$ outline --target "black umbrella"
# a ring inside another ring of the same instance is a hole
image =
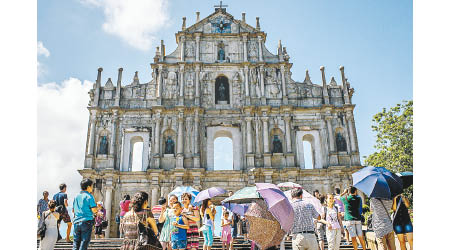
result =
[[[397,177],[398,176],[402,179],[403,183],[403,189],[405,189],[412,185],[413,183],[413,172],[400,172],[402,173],[397,173]]]

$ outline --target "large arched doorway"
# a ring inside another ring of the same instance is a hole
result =
[[[230,97],[229,92],[230,94],[229,87],[229,82],[227,77],[223,76],[218,76],[215,81],[215,104],[230,104]]]

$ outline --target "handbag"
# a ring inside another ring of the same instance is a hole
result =
[[[162,249],[162,247],[155,233],[153,230],[146,226],[138,220],[138,218],[136,214],[135,215],[135,220],[137,224],[138,237],[137,242],[138,240],[138,246],[145,246],[150,245],[156,249]],[[147,217],[145,213],[144,216],[144,221],[146,221]]]
[[[50,211],[46,216],[42,218],[41,216],[41,219],[38,224],[37,235],[41,237],[41,239],[45,237],[46,227],[45,220],[51,213]]]
[[[103,220],[101,223],[102,228],[107,228],[108,224],[108,221]]]

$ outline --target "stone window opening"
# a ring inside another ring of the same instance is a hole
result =
[[[305,167],[303,168],[308,169],[312,169],[316,168],[315,155],[314,141],[314,137],[311,135],[308,134],[304,136],[302,141],[303,145],[303,152]]]
[[[144,171],[143,168],[143,138],[138,136],[134,136],[136,137],[131,138],[130,145],[131,150],[130,151],[130,156],[129,171],[135,172],[138,171]]]
[[[218,76],[215,81],[215,104],[230,104],[230,92],[229,88],[230,88],[228,79],[227,77],[222,75],[223,76]]]
[[[227,136],[219,136],[221,137],[216,137],[214,140],[214,170],[232,170],[234,169],[233,162],[233,143],[232,138],[231,138]]]

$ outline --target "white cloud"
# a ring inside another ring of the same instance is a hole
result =
[[[41,41],[38,41],[37,44],[37,55],[38,57],[41,56],[49,57],[50,55],[50,54],[49,50],[45,47]],[[39,77],[46,73],[47,71],[45,65],[43,65],[38,59],[37,61],[37,76]]]
[[[49,50],[45,47],[44,46],[42,42],[40,41],[38,41],[37,44],[37,52],[38,56],[40,55],[44,55],[45,57],[49,57],[50,55],[50,54]]]
[[[131,1],[115,0],[80,0],[83,4],[92,6],[102,8],[105,16],[105,21],[102,28],[107,33],[117,36],[130,45],[141,50],[148,50],[152,45],[152,43],[155,39],[154,34],[166,25],[169,20],[168,7],[168,0],[135,0]]]
[[[70,208],[73,199],[80,189],[79,185],[81,178],[77,170],[83,168],[85,147],[89,114],[86,108],[89,100],[88,92],[94,83],[87,81],[82,82],[74,77],[64,81],[60,84],[52,83],[48,83],[38,86],[38,101],[37,105],[38,111],[37,135],[38,151],[37,160],[38,174],[37,172],[38,182],[37,194],[40,198],[44,190],[50,191],[50,198],[59,191],[58,185],[66,182]]]

